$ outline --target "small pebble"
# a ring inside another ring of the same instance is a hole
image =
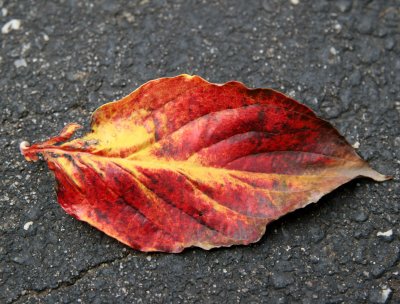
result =
[[[23,229],[27,231],[33,224],[32,220],[31,222],[30,220],[29,222],[25,223],[23,227]]]
[[[382,289],[382,298],[383,302],[386,302],[389,298],[392,292],[392,290],[391,289],[386,287],[387,288]]]
[[[296,5],[298,5],[299,4],[299,0],[290,0],[291,4]]]
[[[358,222],[365,222],[368,218],[368,214],[363,211],[359,211],[354,214],[354,220]]]
[[[386,269],[381,265],[375,265],[371,270],[371,274],[372,274],[374,278],[379,278],[385,273]]]
[[[337,23],[333,26],[334,28],[337,32],[340,32],[342,28],[342,25],[340,23]]]
[[[375,289],[371,291],[369,299],[370,303],[375,303],[384,304],[389,302],[392,291],[391,289],[385,286],[380,290],[377,290]]]
[[[384,236],[388,237],[393,235],[393,230],[391,229],[385,232],[379,232],[378,231],[377,236]]]
[[[387,241],[392,241],[394,237],[393,235],[393,231],[391,228],[390,230],[383,232],[377,232],[377,234],[376,235]]]
[[[330,50],[329,50],[332,55],[337,55],[338,53],[338,52],[334,47],[330,47]]]
[[[14,63],[15,67],[18,68],[23,67],[27,67],[27,63],[25,59],[22,58],[22,59],[15,60]]]
[[[124,11],[123,14],[123,15],[128,22],[131,23],[135,21],[135,16],[128,12]]]
[[[13,30],[19,30],[21,26],[21,21],[17,19],[13,19],[11,20],[5,24],[3,26],[1,30],[2,34],[7,34],[11,32]]]
[[[398,147],[400,147],[400,137],[396,137],[394,140],[394,145]]]

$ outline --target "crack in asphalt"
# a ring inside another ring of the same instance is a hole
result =
[[[25,290],[9,303],[15,304],[18,303],[25,303],[29,298],[33,297],[37,298],[45,296],[54,291],[58,290],[72,286],[78,282],[83,279],[89,274],[101,268],[107,267],[116,262],[122,262],[134,255],[129,252],[121,257],[117,257],[117,258],[104,261],[93,265],[86,269],[79,271],[79,273],[66,281],[59,282],[55,287],[49,288],[44,288],[37,290],[33,289]]]

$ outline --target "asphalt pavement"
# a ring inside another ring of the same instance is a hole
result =
[[[187,0],[153,1],[70,0],[44,1],[0,0],[0,240],[0,303],[337,303],[400,303],[400,186],[400,2],[396,0],[339,0],[335,1],[289,0],[235,1]],[[314,204],[285,216],[268,226],[265,236],[257,244],[212,250],[189,249],[180,254],[143,253],[130,249],[93,228],[68,216],[56,202],[54,179],[44,162],[27,163],[19,153],[18,144],[24,140],[35,142],[57,134],[67,122],[78,122],[88,129],[91,113],[101,104],[123,97],[148,80],[182,73],[195,74],[217,83],[238,79],[251,87],[270,87],[286,93],[311,107],[322,117],[331,121],[365,159],[380,172],[395,177],[392,181],[377,183],[367,179],[358,179],[343,186]]]

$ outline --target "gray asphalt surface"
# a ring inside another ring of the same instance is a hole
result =
[[[151,1],[80,1],[74,0],[44,1],[0,0],[0,71],[0,172],[0,303],[320,303],[400,303],[399,177],[400,172],[400,2],[395,0],[279,1]],[[146,254],[132,250],[91,227],[68,216],[56,202],[53,177],[43,162],[27,163],[19,153],[18,146],[22,140],[34,142],[56,134],[67,122],[75,122],[88,126],[91,112],[103,103],[122,97],[147,80],[182,73],[197,74],[213,82],[239,80],[252,87],[271,87],[291,95],[313,108],[320,116],[332,122],[373,166],[382,173],[394,176],[394,180],[382,184],[363,179],[351,182],[323,198],[320,202],[285,216],[268,227],[266,234],[258,244],[213,250],[189,249],[180,254]],[[21,20],[12,26],[5,24],[14,19]]]

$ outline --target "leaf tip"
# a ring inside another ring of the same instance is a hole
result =
[[[393,176],[385,175],[381,174],[377,172],[376,171],[375,177],[373,177],[374,180],[380,182],[381,182],[393,179]]]
[[[378,182],[381,182],[393,179],[393,176],[386,175],[382,174],[368,166],[365,171],[366,172],[363,172],[362,176],[368,177]]]
[[[36,155],[31,153],[29,153],[30,143],[27,141],[22,141],[19,146],[20,153],[24,156],[27,161],[35,161],[38,159]]]
[[[22,141],[19,146],[21,153],[22,155],[23,153],[23,151],[27,149],[30,145],[31,144],[27,141]]]

